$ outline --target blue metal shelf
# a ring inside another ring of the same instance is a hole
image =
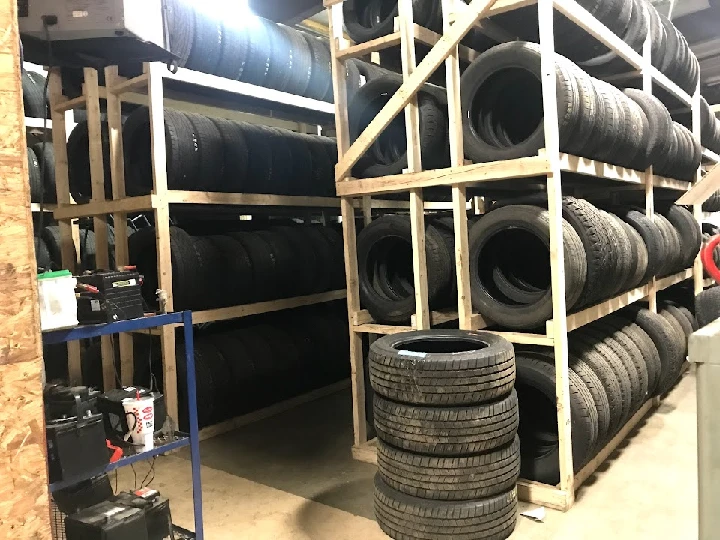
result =
[[[185,434],[178,434],[178,438],[173,441],[156,447],[149,451],[142,452],[135,454],[124,456],[117,461],[95,470],[89,471],[80,476],[64,480],[50,484],[50,491],[51,493],[71,486],[88,479],[117,469],[137,462],[147,460],[162,454],[190,445],[190,437]]]
[[[88,471],[80,477],[63,480],[50,485],[51,492],[68,487],[95,476],[115,470],[121,467],[158,456],[186,446],[190,446],[193,490],[193,496],[195,531],[194,536],[197,540],[204,540],[202,517],[202,502],[200,468],[198,423],[197,418],[195,368],[193,338],[192,314],[189,310],[175,313],[148,316],[141,318],[104,324],[80,326],[68,329],[50,331],[42,333],[44,344],[54,344],[106,335],[143,330],[173,324],[179,324],[183,326],[185,340],[189,434],[176,433],[176,439],[145,452],[125,456],[116,462],[93,471]]]

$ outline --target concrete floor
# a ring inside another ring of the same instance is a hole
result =
[[[204,442],[201,446],[205,532],[208,540],[286,540],[380,540],[386,538],[374,521],[372,506],[372,480],[375,466],[351,460],[350,451],[352,436],[350,393],[344,391],[285,413]],[[512,540],[674,539],[691,540],[697,536],[696,426],[695,379],[687,373],[660,408],[651,413],[601,468],[578,492],[576,505],[567,513],[548,510],[545,522],[538,523],[521,516]],[[159,458],[156,463],[154,487],[170,498],[174,522],[192,529],[192,493],[187,455],[181,454]],[[121,473],[120,487],[131,487],[134,480],[132,470]],[[139,482],[145,476],[147,465],[135,467]]]

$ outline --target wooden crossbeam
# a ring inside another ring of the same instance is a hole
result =
[[[378,136],[407,105],[422,86],[453,51],[458,44],[476,23],[492,6],[496,0],[472,0],[465,11],[463,19],[452,24],[449,31],[443,36],[385,105],[380,112],[370,123],[351,146],[336,166],[336,179],[341,180],[348,176],[351,169],[367,150]]]

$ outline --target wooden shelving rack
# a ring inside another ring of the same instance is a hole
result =
[[[288,209],[298,217],[305,217],[310,212],[339,214],[340,200],[335,197],[308,197],[169,190],[167,183],[164,108],[169,107],[223,118],[238,119],[247,111],[259,116],[277,119],[277,110],[286,122],[321,124],[332,123],[334,105],[184,69],[172,74],[164,64],[145,64],[141,75],[131,79],[120,78],[116,65],[105,69],[105,87],[98,86],[98,71],[88,68],[84,70],[83,95],[69,100],[62,95],[62,81],[58,70],[51,70],[49,86],[52,115],[58,201],[53,213],[60,225],[64,268],[75,269],[71,244],[71,222],[78,217],[94,217],[97,267],[108,268],[107,216],[112,215],[115,223],[125,223],[128,213],[151,211],[154,215],[158,256],[158,285],[167,295],[166,310],[173,312],[173,294],[170,243],[170,207],[178,205],[230,206],[240,214],[255,214],[261,210]],[[147,105],[150,112],[153,189],[150,195],[126,197],[121,112],[122,101]],[[80,107],[86,108],[89,129],[92,196],[88,203],[76,204],[70,199],[65,124],[62,120],[65,111]],[[346,297],[345,289],[304,296],[194,312],[193,323],[199,323],[231,319],[339,300]],[[177,382],[175,360],[175,332],[171,325],[157,330],[162,346],[166,403],[171,417],[177,418]],[[133,383],[133,346],[130,334],[120,334],[120,380],[125,386]],[[102,338],[103,380],[106,389],[115,387],[112,344],[109,338]],[[409,209],[408,201],[367,201],[358,201],[358,208],[365,212]],[[110,163],[103,163],[101,140],[100,99],[107,101],[107,118],[110,140]],[[126,227],[115,227],[115,259],[118,266],[129,264]],[[203,437],[219,434],[268,411],[263,410],[207,428]],[[69,374],[72,383],[81,381],[80,350],[76,343],[69,350]],[[278,411],[301,400],[324,395],[321,389],[273,406],[266,410]],[[111,200],[105,200],[104,167],[110,167],[113,196]],[[214,100],[194,94],[198,87],[210,88],[222,95]],[[449,203],[428,203],[428,208],[450,209]],[[228,98],[233,98],[233,108],[228,107]],[[335,389],[341,387],[336,384],[326,388]]]
[[[551,239],[550,244],[553,319],[547,323],[545,334],[500,332],[513,343],[552,346],[555,353],[560,482],[557,486],[522,480],[518,484],[519,498],[565,511],[574,504],[576,488],[585,481],[658,400],[649,400],[597,456],[577,474],[573,470],[568,369],[568,332],[644,298],[656,312],[656,292],[693,277],[695,294],[703,289],[703,276],[699,257],[692,268],[649,283],[577,313],[567,314],[565,299],[564,252],[562,237],[562,172],[572,172],[615,181],[620,185],[644,191],[647,216],[654,214],[654,187],[686,192],[693,184],[655,175],[652,170],[636,171],[560,152],[556,91],[553,18],[556,9],[607,45],[642,75],[643,91],[652,92],[653,83],[664,88],[692,110],[694,137],[700,137],[700,94],[689,95],[651,65],[649,37],[640,55],[573,0],[473,0],[467,3],[456,0],[443,0],[444,34],[432,40],[434,45],[418,66],[415,60],[415,39],[424,33],[413,23],[412,0],[400,0],[394,34],[355,46],[343,37],[343,0],[325,0],[330,26],[336,128],[339,162],[336,168],[336,188],[342,202],[350,331],[354,434],[353,457],[375,463],[375,439],[368,440],[366,423],[362,333],[385,334],[415,329],[428,329],[440,322],[457,319],[460,329],[483,329],[490,323],[472,310],[470,289],[466,187],[482,188],[488,182],[546,176]],[[489,163],[468,163],[464,160],[458,43],[472,27],[487,28],[483,18],[537,3],[540,44],[544,112],[545,148],[536,156]],[[356,200],[391,193],[409,193],[416,311],[410,326],[379,325],[360,307],[355,216]],[[431,312],[428,307],[424,217],[422,187],[447,186],[452,188],[458,297],[456,312]],[[404,83],[352,144],[349,137],[344,60],[400,44]],[[421,166],[419,124],[416,92],[444,62],[446,70],[451,168],[424,172]],[[351,169],[385,127],[404,109],[409,169],[404,174],[379,178],[352,179]],[[694,215],[700,219],[700,205],[694,205]]]

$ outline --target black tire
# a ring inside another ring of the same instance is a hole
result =
[[[531,353],[517,353],[517,378],[516,387],[520,409],[521,422],[518,431],[521,441],[521,477],[551,484],[559,483],[559,454],[557,436],[557,421],[555,389],[555,369],[551,359]],[[578,470],[590,459],[592,450],[597,442],[598,432],[597,412],[591,393],[582,381],[574,372],[570,372],[570,412],[573,436],[573,457],[574,469]],[[551,435],[550,440],[546,440],[547,433]]]
[[[646,309],[630,306],[627,311],[634,316],[634,322],[647,333],[654,342],[659,353],[662,368],[660,381],[656,389],[656,394],[662,394],[669,390],[677,379],[680,367],[684,359],[682,347],[671,324],[661,316]]]
[[[660,381],[662,367],[658,350],[651,338],[643,329],[636,324],[618,317],[617,320],[624,333],[628,335],[639,348],[643,356],[648,376],[648,395],[653,397]],[[612,318],[608,320],[615,322]]]
[[[648,260],[647,267],[642,279],[641,283],[646,283],[653,275],[658,275],[667,257],[667,251],[660,232],[656,224],[644,214],[635,210],[623,209],[625,210],[617,210],[616,214],[637,231],[644,243],[647,250]]]
[[[210,118],[194,113],[185,113],[193,128],[198,148],[197,159],[198,177],[192,189],[202,191],[222,191],[222,185],[224,157],[223,139],[216,125]]]
[[[695,311],[699,327],[703,328],[720,317],[720,287],[716,286],[699,293],[695,298]]]
[[[248,34],[245,31],[237,28],[238,25],[222,23],[222,31],[221,50],[217,65],[214,72],[215,75],[232,80],[240,80],[242,76],[248,57],[250,51]]]
[[[47,270],[51,269],[52,261],[49,250],[45,243],[43,239],[39,237],[34,237],[34,241],[35,253],[36,264],[38,269]]]
[[[370,2],[366,0],[349,0],[343,4],[343,11],[346,30],[351,39],[357,43],[362,43],[392,33],[394,25],[394,20],[398,15],[398,4],[391,2],[382,6],[380,2]],[[413,19],[418,25],[428,27],[435,10],[435,3],[427,0],[413,0]]]
[[[222,175],[216,187],[219,191],[231,193],[244,193],[246,189],[246,179],[248,172],[249,153],[242,125],[225,119],[212,119],[220,135],[222,146]]]
[[[55,159],[53,146],[51,142],[40,142],[33,145],[32,149],[38,159],[39,164],[42,170],[42,179],[44,198],[44,202],[53,204],[57,202],[57,193],[55,179]]]
[[[671,205],[668,210],[662,213],[677,231],[681,240],[680,245],[682,256],[682,263],[683,268],[690,268],[700,250],[702,239],[700,225],[690,212],[684,208],[675,205]]]
[[[486,332],[470,332],[458,330],[434,330],[430,331],[407,332],[385,336],[375,341],[370,347],[368,358],[370,365],[370,378],[374,392],[398,402],[422,405],[463,405],[480,403],[502,398],[512,390],[515,379],[515,363],[512,345],[504,339]]]
[[[379,440],[377,454],[378,474],[387,485],[405,494],[425,499],[440,500],[467,500],[491,497],[510,490],[514,488],[520,473],[520,439],[516,436],[512,442],[489,453],[455,457],[436,457],[407,452],[388,445]]]
[[[612,370],[615,379],[619,385],[620,395],[620,409],[613,412],[613,427],[610,431],[614,434],[630,416],[633,409],[633,385],[627,369],[621,360],[609,346],[587,333],[587,329],[582,328],[572,332],[569,336],[571,350],[583,351],[588,348],[592,348],[600,357],[600,361],[603,365]],[[600,377],[597,358],[588,356],[587,360],[592,363],[592,367]]]
[[[302,247],[295,244],[296,238],[279,230],[259,230],[254,232],[254,235],[262,239],[270,248],[270,252],[274,264],[275,274],[278,281],[273,292],[273,298],[287,298],[307,293],[312,275],[307,265],[301,258],[304,252]]]
[[[76,203],[88,202],[92,196],[92,187],[90,167],[88,122],[80,122],[75,126],[68,139],[67,146],[69,183],[72,196]],[[103,158],[104,163],[110,163],[109,135],[107,122],[101,122],[101,139]],[[112,198],[112,186],[110,172],[110,167],[104,167],[104,185],[106,198]]]
[[[402,404],[388,400],[376,394],[374,398],[374,408],[375,426],[379,438],[392,446],[412,452],[437,456],[459,456],[487,452],[507,444],[514,439],[519,422],[517,393],[513,390],[510,395],[500,400],[477,405],[453,407],[432,407]]]
[[[637,374],[637,382],[639,386],[637,409],[650,397],[649,390],[649,374],[644,355],[639,345],[626,333],[622,327],[618,327],[605,319],[602,319],[592,324],[591,326],[606,334],[611,340],[610,344],[613,349],[623,361],[631,374],[631,380],[635,382],[632,373]],[[613,339],[616,344],[611,344]]]
[[[257,24],[249,25],[246,30],[249,42],[249,51],[248,58],[240,78],[241,81],[260,86],[267,86],[267,78],[272,56],[272,45],[268,28],[268,22],[260,17],[256,18]]]
[[[207,236],[206,239],[214,245],[222,262],[215,270],[216,283],[223,283],[223,287],[214,287],[217,291],[217,307],[223,307],[249,303],[253,293],[253,284],[252,263],[247,252],[239,241],[229,236],[218,235],[214,236]]]
[[[606,292],[608,297],[612,297],[624,290],[628,289],[628,284],[633,275],[634,265],[632,247],[630,240],[624,230],[618,217],[601,210],[600,213],[610,234],[613,239],[613,245],[616,261],[615,270],[613,274],[613,282],[609,283],[610,287]]]
[[[332,96],[331,57],[328,44],[307,34],[302,34],[309,46],[312,57],[312,62],[310,80],[305,95],[310,98],[318,100],[325,100],[329,93],[331,102],[333,101]]]
[[[40,171],[40,166],[38,158],[32,148],[26,148],[27,161],[28,165],[28,173],[30,188],[31,202],[35,202],[37,203],[43,200],[43,186],[42,177]]]
[[[583,291],[576,303],[576,307],[588,305],[609,295],[608,281],[612,284],[613,280],[608,278],[609,273],[613,270],[614,253],[606,221],[599,210],[587,201],[570,197],[563,197],[563,217],[575,230],[582,241],[586,256],[587,264],[587,275]]]
[[[60,269],[63,267],[62,263],[62,259],[60,229],[58,225],[43,227],[40,235],[48,249],[53,267],[55,269]],[[73,256],[73,260],[75,260],[75,246],[73,242],[72,248]]]
[[[687,340],[694,330],[691,322],[685,314],[680,309],[673,305],[665,303],[662,303],[662,310],[661,314],[665,314],[663,313],[666,312],[675,319],[680,326],[682,330],[686,340]]]
[[[195,15],[194,10],[181,0],[168,0],[166,3],[168,32],[170,51],[174,53],[178,58],[175,62],[178,67],[185,67],[189,56],[194,38],[194,19]]]
[[[500,325],[511,328],[528,329],[539,327],[552,317],[552,302],[549,273],[549,224],[547,211],[534,206],[524,205],[513,205],[500,208],[489,213],[472,226],[469,235],[470,276],[473,306],[483,315]],[[499,266],[506,275],[522,270],[511,266],[512,261],[519,260],[524,257],[527,262],[525,268],[532,268],[531,274],[519,276],[526,278],[534,285],[546,291],[541,300],[529,305],[517,305],[504,298],[494,287],[492,280],[493,266]],[[563,235],[565,250],[566,302],[568,310],[575,305],[584,287],[587,271],[587,262],[581,239],[569,223],[563,220]]]
[[[250,298],[251,301],[258,302],[272,299],[275,297],[276,291],[281,285],[279,281],[279,276],[276,268],[274,256],[271,246],[257,234],[250,232],[236,232],[227,234],[239,242],[243,246],[249,257],[251,262],[252,272],[253,293]]]
[[[461,93],[465,155],[475,162],[487,162],[536,155],[539,149],[545,147],[543,125],[539,44],[516,41],[499,45],[483,53],[466,69],[461,79]],[[568,141],[573,140],[578,125],[581,106],[579,93],[573,79],[565,68],[559,63],[556,70],[560,139],[560,149],[564,150]],[[480,130],[477,121],[493,112],[496,116],[491,119],[492,131],[512,130],[511,145],[493,144]]]
[[[645,92],[635,89],[625,89],[625,94],[637,104],[645,114],[648,121],[648,129],[650,136],[647,143],[649,163],[653,165],[660,163],[666,154],[669,148],[669,139],[671,135],[672,125],[672,121],[668,111],[662,103],[655,97]]]
[[[415,311],[415,305],[411,250],[411,233],[410,222],[408,216],[388,215],[374,220],[362,230],[357,239],[358,253],[359,282],[361,302],[377,321],[392,324],[406,323]],[[431,308],[436,307],[443,299],[439,297],[439,293],[446,288],[451,274],[452,263],[449,259],[442,237],[431,224],[426,223],[426,256],[428,276],[428,300]],[[383,279],[385,286],[393,287],[393,282],[400,282],[404,291],[398,288],[396,297],[387,295],[381,286],[377,285],[377,279]]]
[[[318,290],[319,267],[320,261],[313,248],[313,243],[307,236],[303,228],[288,226],[272,228],[286,239],[291,261],[287,268],[288,279],[287,283],[292,283],[292,295],[308,295]]]
[[[264,86],[282,91],[286,91],[292,75],[293,53],[290,37],[284,28],[270,21],[261,20],[261,24],[265,26],[271,48],[271,53],[268,71],[264,82]]]
[[[44,84],[45,78],[39,74],[26,71],[23,71],[21,78],[23,97],[23,103],[25,116],[35,118],[46,118],[49,116],[44,95]]]
[[[194,10],[194,25],[192,47],[186,63],[186,68],[209,74],[215,74],[221,56],[223,44],[223,25],[221,21],[205,14],[199,10]]]
[[[489,498],[466,501],[435,501],[411,496],[394,490],[383,481],[380,475],[375,475],[374,505],[376,518],[381,529],[392,538],[396,540],[435,540],[439,538],[451,538],[455,540],[503,540],[509,537],[516,526],[517,516],[517,495],[515,489]]]
[[[656,213],[653,217],[667,247],[667,257],[665,263],[660,270],[658,275],[663,276],[679,271],[682,264],[682,254],[680,250],[680,237],[676,230],[664,216]]]
[[[246,182],[244,185],[246,193],[269,193],[273,162],[272,147],[269,141],[271,134],[269,128],[244,123],[241,124],[247,147],[249,159],[248,161]]]
[[[282,29],[287,35],[290,42],[292,54],[290,71],[291,75],[285,87],[285,91],[300,96],[305,96],[309,86],[312,73],[313,54],[307,41],[303,38],[303,34],[291,28],[283,27]]]
[[[345,277],[344,256],[343,239],[341,234],[329,227],[322,226],[317,229],[326,239],[331,247],[332,252],[331,281],[330,285],[332,290],[339,290],[345,288],[346,284]]]
[[[633,272],[627,286],[628,290],[634,288],[642,284],[645,275],[647,271],[648,263],[648,250],[641,236],[637,230],[621,219],[617,218],[624,229],[631,243],[634,265]]]

